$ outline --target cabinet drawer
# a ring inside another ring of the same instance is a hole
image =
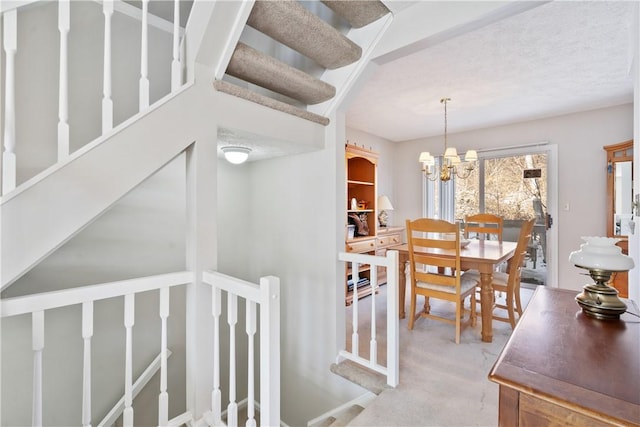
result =
[[[402,243],[401,242],[400,235],[398,234],[393,234],[395,235],[390,235],[378,238],[378,247],[385,247],[394,245]]]
[[[355,242],[346,242],[346,251],[351,252],[358,253],[367,252],[375,249],[375,239],[370,239],[372,240],[367,240]]]

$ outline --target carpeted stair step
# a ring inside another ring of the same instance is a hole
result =
[[[337,415],[335,421],[328,425],[331,427],[344,427],[348,426],[349,422],[359,415],[365,408],[359,405],[353,405]]]
[[[330,367],[331,372],[341,376],[346,379],[368,390],[377,395],[386,389],[391,387],[387,385],[385,376],[375,371],[371,370],[352,361],[348,360],[344,360],[338,364],[332,364]]]
[[[361,57],[362,49],[337,30],[293,0],[259,0],[254,3],[252,11],[247,22],[248,25],[313,60],[323,67],[329,69],[336,69],[354,63]]]
[[[336,420],[336,418],[332,416],[330,416],[328,417],[322,421],[316,424],[311,425],[310,427],[330,427]]]
[[[263,53],[240,42],[236,47],[226,72],[230,75],[302,102],[308,105],[318,104],[334,97],[336,92],[335,87]]]
[[[258,104],[296,116],[325,126],[329,124],[329,119],[327,118],[297,107],[268,97],[225,81],[220,80],[218,81],[214,81],[214,88],[219,91],[241,98],[245,99]]]
[[[360,28],[373,22],[390,13],[389,9],[380,1],[362,0],[322,0],[322,2],[336,13],[346,19],[353,28]]]

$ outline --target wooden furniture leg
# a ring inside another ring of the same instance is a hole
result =
[[[405,273],[406,265],[408,261],[408,253],[400,252],[399,257],[398,270],[399,268],[398,276],[399,298],[399,318],[404,320],[405,316],[405,308],[406,286],[406,277]]]
[[[481,304],[482,326],[482,330],[481,334],[483,342],[492,342],[492,321],[493,301],[492,274],[491,272],[480,272],[481,296]]]

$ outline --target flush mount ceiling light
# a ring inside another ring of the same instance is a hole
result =
[[[226,146],[221,148],[227,161],[233,164],[240,164],[245,162],[248,158],[251,149],[246,147],[236,146]]]

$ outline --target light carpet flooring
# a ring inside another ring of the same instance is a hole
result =
[[[454,344],[455,326],[425,318],[417,319],[413,331],[407,329],[408,318],[400,319],[400,383],[397,388],[384,390],[362,413],[350,422],[349,426],[496,426],[498,421],[498,385],[488,380],[487,376],[513,330],[508,323],[493,321],[493,343],[481,342],[481,319],[478,312],[478,322],[476,326],[463,328],[459,345]],[[377,339],[380,364],[386,365],[386,310],[386,286],[382,286],[376,298]],[[359,301],[359,346],[360,356],[368,358],[369,352],[371,303],[374,298],[370,296]],[[455,307],[450,303],[432,300],[432,311],[451,312]],[[347,310],[347,349],[351,348],[351,325],[352,305]],[[525,307],[534,291],[523,287],[521,295]],[[423,298],[418,298],[418,305],[423,304]],[[406,309],[408,310],[409,288]]]

